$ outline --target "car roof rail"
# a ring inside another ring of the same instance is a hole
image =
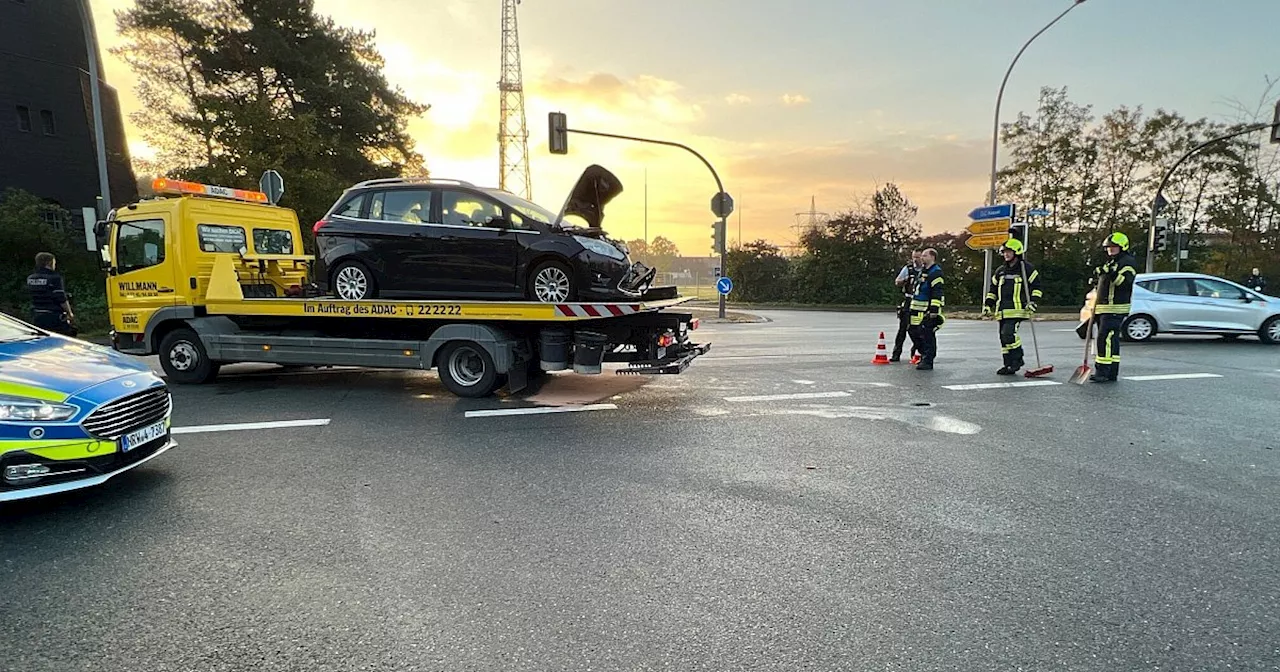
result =
[[[353,186],[352,188],[358,188],[379,185],[406,184],[456,184],[461,186],[474,187],[475,185],[467,181],[452,179],[446,179],[423,177],[397,177],[393,178],[382,178],[363,181]]]

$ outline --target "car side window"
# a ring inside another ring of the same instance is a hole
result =
[[[1155,293],[1167,295],[1179,295],[1188,296],[1192,295],[1186,278],[1166,278],[1151,281],[1147,283],[1142,283],[1143,287]]]
[[[469,193],[454,191],[445,191],[442,195],[442,205],[443,223],[447,225],[477,227],[485,227],[494,226],[494,220],[504,217],[502,209],[497,203]]]
[[[430,190],[391,190],[375,194],[370,208],[369,219],[418,224],[429,222],[433,195]]]
[[[365,198],[365,194],[360,194],[351,198],[345,203],[335,212],[335,216],[340,216],[348,218],[359,218]]]
[[[1244,293],[1239,289],[1222,281],[1198,278],[1193,280],[1194,285],[1197,296],[1204,298],[1233,299],[1240,299],[1244,297]]]

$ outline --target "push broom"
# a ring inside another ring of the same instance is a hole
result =
[[[1038,347],[1038,340],[1036,334],[1034,323],[1034,313],[1028,319],[1030,324],[1037,365],[1035,369],[1027,369],[1023,375],[1027,378],[1032,378],[1045,376],[1053,372],[1054,368],[1052,364],[1046,366],[1042,364]],[[1031,300],[1029,284],[1026,273],[1025,260],[1020,264],[1020,268],[1023,278],[1023,287],[1027,290],[1028,304],[1030,304]]]

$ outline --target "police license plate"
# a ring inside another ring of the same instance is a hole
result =
[[[152,425],[136,430],[125,435],[121,439],[121,452],[129,452],[129,451],[165,435],[166,431],[165,422],[161,421]]]

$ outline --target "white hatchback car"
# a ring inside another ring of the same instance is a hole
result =
[[[1213,276],[1193,273],[1150,273],[1137,275],[1130,312],[1122,326],[1122,338],[1131,341],[1147,341],[1158,333],[1179,334],[1215,334],[1231,339],[1244,335],[1256,335],[1263,343],[1280,344],[1280,298],[1265,295],[1233,282]],[[1085,338],[1093,303],[1094,291],[1090,290],[1080,313],[1081,325],[1076,329],[1081,338]]]

